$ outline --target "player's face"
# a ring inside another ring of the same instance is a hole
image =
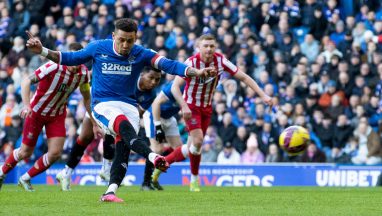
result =
[[[135,42],[137,37],[135,32],[126,32],[119,29],[116,30],[116,31],[112,33],[113,39],[115,43],[115,48],[119,55],[128,55],[133,46]]]
[[[151,71],[147,73],[143,73],[140,82],[140,88],[144,91],[148,91],[154,89],[159,83],[161,79],[161,73],[153,71]]]
[[[214,55],[216,48],[216,41],[214,40],[203,40],[201,41],[200,42],[199,47],[201,55],[206,58],[212,58],[213,54]]]

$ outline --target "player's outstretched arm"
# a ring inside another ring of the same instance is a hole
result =
[[[182,91],[181,90],[181,86],[183,86],[185,81],[180,77],[176,77],[174,81],[171,89],[171,93],[172,93],[175,99],[181,108],[183,115],[183,117],[186,121],[190,119],[191,117],[191,111],[188,106],[183,97]]]
[[[57,51],[50,50],[44,47],[39,39],[34,37],[29,31],[26,31],[26,35],[27,34],[29,39],[27,41],[26,45],[30,51],[34,52],[33,53],[41,55],[56,63],[59,63],[60,59],[60,53]]]
[[[194,68],[189,66],[185,64],[174,60],[168,59],[166,57],[158,55],[159,54],[150,53],[155,55],[153,55],[152,59],[150,56],[151,60],[151,66],[155,68],[170,74],[177,75],[184,77],[200,77],[215,76],[217,72],[215,68],[213,67],[212,67],[201,69]],[[149,51],[152,52],[154,51]]]
[[[92,112],[90,107],[91,101],[90,87],[89,83],[85,83],[80,86],[80,91],[82,95],[84,100],[84,104],[87,111],[90,117],[91,123],[92,121],[94,137],[97,139],[98,138],[102,138],[103,136],[102,130],[101,129],[97,124],[93,117],[91,112]]]
[[[21,85],[21,93],[23,105],[23,107],[20,113],[21,118],[25,118],[31,114],[32,112],[30,105],[30,90],[31,84],[34,84],[38,82],[39,81],[35,73],[32,73],[27,77],[22,80]]]
[[[92,59],[95,53],[98,46],[98,41],[92,42],[87,46],[83,49],[77,51],[69,52],[63,52],[50,50],[42,46],[41,41],[37,38],[33,37],[33,36],[28,30],[26,32],[29,38],[26,44],[29,50],[30,50],[34,53],[41,55],[54,62],[61,65],[65,65],[70,66],[83,64],[87,62]]]
[[[239,70],[234,76],[236,78],[243,82],[248,86],[251,88],[260,96],[264,103],[265,103],[271,106],[273,105],[272,98],[265,93],[252,78],[245,73]]]

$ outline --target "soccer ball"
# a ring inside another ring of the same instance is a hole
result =
[[[289,156],[295,156],[300,154],[304,152],[307,147],[310,140],[309,132],[304,127],[298,126],[291,126],[287,128],[286,128],[281,134],[279,138],[279,144],[282,149],[287,152]]]

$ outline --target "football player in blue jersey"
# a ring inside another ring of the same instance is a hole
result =
[[[139,127],[139,113],[137,107],[137,99],[134,92],[134,88],[142,70],[146,66],[150,66],[168,73],[185,77],[190,77],[199,76],[203,77],[210,76],[215,76],[217,72],[214,68],[197,69],[176,61],[171,60],[159,55],[154,51],[135,44],[137,37],[137,24],[133,19],[126,18],[115,21],[115,29],[112,35],[113,39],[105,40],[97,40],[90,43],[84,49],[74,52],[63,52],[50,50],[44,47],[39,39],[35,38],[27,31],[29,38],[26,45],[33,53],[39,54],[57,63],[67,65],[77,65],[93,60],[92,87],[91,93],[92,99],[92,115],[95,119],[97,123],[104,131],[116,135],[117,140],[121,140],[116,144],[116,152],[111,170],[111,176],[108,189],[101,197],[101,201],[108,202],[123,202],[123,200],[117,197],[115,194],[125,175],[127,167],[130,150],[134,151],[152,162],[156,168],[166,171],[169,166],[166,160],[161,156],[151,151],[151,150],[137,134]]]
[[[70,191],[71,177],[73,173],[75,168],[79,163],[83,155],[85,150],[89,144],[93,141],[95,137],[93,131],[91,130],[92,126],[92,122],[90,121],[90,117],[86,115],[82,123],[81,130],[80,134],[77,140],[70,153],[69,158],[65,166],[56,176],[57,181],[61,184],[61,191]],[[146,67],[142,72],[139,79],[136,90],[135,90],[138,102],[138,107],[141,114],[150,107],[156,96],[155,92],[151,91],[159,84],[161,77],[161,73],[159,70],[148,67]],[[114,146],[115,140],[113,136],[109,134],[105,134],[103,141],[103,163],[100,175],[101,178],[106,181],[110,181],[110,171],[112,163],[114,156]]]
[[[176,118],[175,117],[179,112],[181,110],[171,92],[172,82],[165,84],[162,90],[157,96],[151,106],[143,116],[144,124],[146,135],[150,141],[150,146],[153,151],[157,153],[160,153],[164,156],[171,152],[172,150],[181,152],[181,154],[174,154],[178,157],[170,157],[165,159],[170,163],[182,161],[188,156],[188,150],[187,145],[183,145],[180,135]],[[161,171],[158,169],[153,170],[153,165],[146,163],[144,178],[144,182],[142,184],[142,190],[153,190],[154,188],[158,190],[163,190],[158,181]],[[164,149],[162,144],[166,142],[170,145],[170,149]]]

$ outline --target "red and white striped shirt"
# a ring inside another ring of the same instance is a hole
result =
[[[225,71],[233,75],[238,71],[237,66],[232,63],[221,54],[215,52],[213,61],[210,63],[206,63],[201,60],[200,53],[197,53],[186,60],[185,63],[187,65],[199,69],[210,67],[215,67],[218,72],[215,77],[204,78],[194,77],[189,77],[185,78],[186,84],[183,94],[186,103],[194,105],[198,107],[206,107],[211,105],[212,96],[221,76],[222,72]]]
[[[51,61],[39,67],[34,73],[37,77],[39,81],[37,89],[31,101],[31,107],[33,111],[41,115],[46,116],[57,116],[63,114],[65,111],[69,95],[79,86],[89,82],[89,75],[88,70],[85,65],[81,65],[80,69],[75,73],[69,71],[65,65],[59,65]]]

